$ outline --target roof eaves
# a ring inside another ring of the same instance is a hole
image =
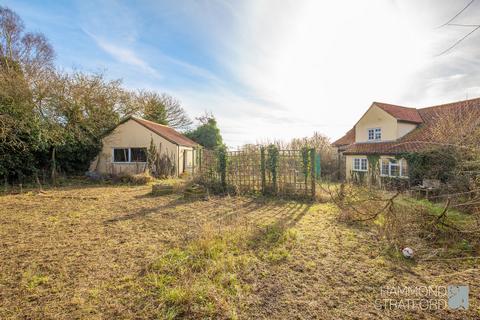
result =
[[[141,121],[147,121],[149,120],[141,119],[140,119],[134,116],[130,116],[130,120],[131,119],[135,121],[144,127],[152,132],[153,132],[158,135],[170,142],[178,146],[191,147],[193,147],[190,145],[183,144],[167,137],[160,132],[157,131],[151,128],[146,125]],[[158,125],[162,125],[160,126],[169,127],[164,125],[163,125],[150,121],[148,121]],[[194,146],[198,146],[198,143],[197,143],[193,141],[192,142]]]
[[[141,121],[135,117],[132,116],[131,119],[135,121],[139,124],[141,125],[150,131],[160,136],[170,142],[176,145],[180,145],[180,144],[166,137],[158,132],[147,126]]]
[[[108,135],[120,125],[126,122],[132,118],[134,117],[131,115],[130,115],[123,118],[115,125],[101,134],[100,139],[102,139],[106,137]]]

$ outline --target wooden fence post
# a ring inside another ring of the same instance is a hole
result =
[[[262,194],[265,194],[266,190],[266,174],[265,169],[266,171],[265,160],[265,148],[262,146],[260,150],[261,152],[261,186]]]
[[[315,158],[316,153],[315,152],[315,148],[311,148],[313,149],[310,149],[310,160],[311,166],[310,170],[311,180],[311,195],[313,200],[315,199],[316,193],[316,163]]]

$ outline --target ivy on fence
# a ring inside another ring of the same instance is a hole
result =
[[[316,155],[314,149],[294,150],[281,150],[275,145],[238,151],[228,151],[223,148],[213,151],[204,150],[199,154],[197,174],[203,176],[201,180],[221,187],[223,191],[246,193],[258,193],[275,195],[309,197],[315,195],[315,186],[318,169],[316,167]],[[214,167],[215,174],[211,174]]]
[[[266,173],[265,154],[265,148],[263,147],[261,147],[261,189],[263,194],[265,194],[266,182]]]
[[[227,152],[225,147],[221,147],[217,150],[218,162],[218,172],[219,170],[221,184],[223,189],[226,190],[227,185],[226,181],[226,177],[227,173],[226,174],[227,166]]]
[[[272,188],[271,192],[276,195],[278,191],[278,184],[277,177],[279,162],[279,153],[278,148],[274,145],[269,145],[267,149],[267,153],[268,157],[267,160],[267,169],[269,173],[272,183]]]

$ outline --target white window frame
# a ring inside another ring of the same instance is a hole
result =
[[[112,163],[122,164],[126,164],[130,163],[130,148],[126,147],[113,147],[112,150]],[[127,161],[123,162],[124,161],[115,161],[115,150],[117,150],[118,149],[126,149],[128,150],[127,157]]]
[[[407,165],[408,165],[405,159],[398,159],[400,160],[393,159],[387,158],[389,159],[383,158],[380,163],[380,175],[383,177],[405,178],[408,178],[408,176],[404,174],[404,170]],[[396,167],[397,165],[399,174],[398,176],[392,175],[392,167]],[[388,161],[388,172],[384,172],[384,168],[383,163],[384,159]],[[392,160],[396,160],[396,162],[392,162]]]
[[[380,141],[382,137],[382,133],[381,128],[369,128],[367,132],[367,137],[368,141]],[[372,133],[372,138],[370,138],[370,133]]]
[[[148,153],[148,148],[144,147],[113,147],[112,150],[112,163],[119,164],[144,164],[147,162],[133,161],[132,163],[131,158],[131,149],[134,148],[142,148],[147,150]],[[115,161],[115,157],[114,154],[116,149],[128,149],[128,161],[122,162]]]
[[[353,171],[363,172],[367,172],[368,170],[368,159],[366,158],[353,158],[353,163],[352,167]],[[358,161],[358,166],[356,166],[356,164]]]

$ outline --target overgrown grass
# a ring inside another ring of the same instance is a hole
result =
[[[290,256],[290,252],[294,247],[298,238],[298,234],[297,230],[291,228],[287,229],[280,224],[273,224],[259,230],[252,237],[249,242],[249,247],[256,251],[260,258],[271,263],[279,263],[288,260]]]
[[[420,208],[425,210],[433,216],[440,216],[443,212],[445,208],[445,203],[435,203],[425,199],[416,199],[408,197],[403,197],[396,202],[400,205],[404,206],[412,210],[417,210]],[[454,226],[460,227],[464,227],[470,225],[475,222],[473,215],[463,212],[454,208],[448,208],[446,216],[449,222],[453,223]]]
[[[189,318],[193,319],[218,318],[236,319],[239,313],[238,302],[242,297],[248,294],[249,286],[241,281],[242,275],[259,263],[263,262],[275,264],[282,263],[288,259],[294,241],[298,238],[295,230],[282,228],[277,225],[258,229],[246,228],[237,228],[219,232],[212,229],[205,230],[200,238],[181,248],[173,248],[155,261],[151,265],[145,278],[145,282],[161,307],[159,317],[167,319]]]
[[[162,308],[159,315],[163,318],[172,319],[188,317],[193,318],[210,318],[219,316],[233,319],[237,317],[237,311],[233,300],[243,293],[244,289],[239,283],[237,274],[255,258],[247,253],[240,253],[241,243],[237,234],[231,234],[227,236],[207,236],[190,244],[184,248],[173,248],[153,263],[146,277],[146,281]]]
[[[478,244],[478,234],[467,231],[476,225],[474,215],[460,211],[454,208],[448,208],[442,220],[444,223],[436,223],[436,220],[441,217],[445,210],[445,203],[436,203],[423,199],[419,200],[405,197],[398,200],[397,204],[400,209],[415,217],[417,222],[413,227],[418,229],[419,235],[428,240],[432,249],[441,248],[441,252],[439,252],[439,256],[444,257],[457,257],[462,256],[475,255],[480,248]]]
[[[337,219],[340,209],[333,203],[313,203],[261,197],[211,197],[206,201],[186,200],[178,194],[151,197],[149,186],[108,185],[101,183],[89,186],[70,186],[47,190],[41,194],[34,192],[0,197],[0,237],[5,245],[0,245],[0,319],[7,319],[248,319],[289,319],[322,317],[326,319],[409,318],[432,318],[453,319],[459,315],[440,311],[433,314],[422,310],[408,314],[402,309],[387,315],[371,306],[381,286],[391,283],[402,285],[465,283],[476,291],[478,258],[405,261],[397,247],[389,245],[376,231],[382,226],[372,223],[346,223]],[[438,239],[427,240],[408,236],[401,245],[412,246],[419,258],[423,258],[443,248]],[[464,313],[465,318],[478,318],[479,295],[472,294],[471,308]],[[459,238],[455,246],[448,246],[466,252],[476,244],[468,239]],[[369,203],[371,210],[379,207],[379,203]]]

